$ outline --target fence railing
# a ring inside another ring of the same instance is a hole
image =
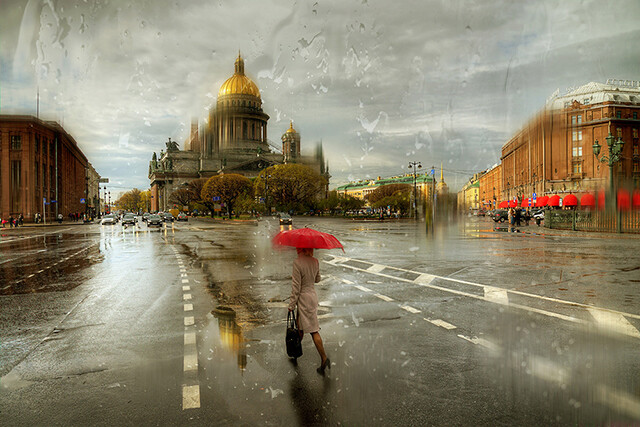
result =
[[[578,231],[610,232],[627,233],[640,233],[640,210],[610,212],[600,211],[560,210],[549,210],[545,212],[545,227],[555,229],[562,229]]]

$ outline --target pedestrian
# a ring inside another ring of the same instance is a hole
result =
[[[63,220],[63,216],[62,213],[59,213],[57,217],[58,223],[61,224]]]
[[[321,365],[317,369],[317,373],[324,374],[326,368],[331,366],[330,361],[325,352],[322,339],[319,333],[319,323],[317,315],[318,299],[314,284],[320,281],[319,264],[318,260],[313,257],[313,249],[309,248],[297,248],[298,256],[293,264],[292,281],[292,290],[288,310],[292,311],[297,307],[297,320],[301,338],[302,339],[305,333],[310,333],[316,348],[321,358]]]
[[[13,228],[14,226],[14,219],[12,215],[10,215],[8,220],[10,225],[10,228]]]
[[[517,227],[521,226],[521,218],[522,220],[521,209],[519,208],[518,207],[515,211],[515,224]]]
[[[22,213],[20,213],[18,218],[18,222],[21,227],[23,224],[24,218]]]

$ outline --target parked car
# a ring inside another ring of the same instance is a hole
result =
[[[145,222],[146,222],[148,218],[151,214],[146,212],[144,213],[143,213],[142,217],[142,221]]]
[[[162,217],[165,222],[169,221],[172,222],[174,221],[174,218],[172,214],[168,212],[165,212]]]
[[[156,226],[161,227],[163,222],[162,218],[158,215],[152,214],[147,219],[147,227]]]
[[[497,209],[492,212],[491,218],[495,221],[493,222],[500,222],[500,223],[504,222],[508,220],[508,210],[506,209]]]
[[[131,214],[125,214],[123,217],[122,221],[122,225],[130,224],[135,225],[136,221],[136,219],[135,215]]]
[[[103,217],[100,223],[102,225],[115,225],[117,221],[116,222],[116,218],[111,214],[110,214],[103,216]]]
[[[188,221],[188,217],[184,212],[180,212],[177,217],[177,221]]]
[[[292,225],[292,217],[285,213],[280,213],[279,216],[279,224],[282,225]]]

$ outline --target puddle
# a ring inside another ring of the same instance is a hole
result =
[[[28,386],[32,383],[31,381],[23,380],[18,373],[12,370],[11,372],[0,378],[0,388],[6,390],[16,390]]]

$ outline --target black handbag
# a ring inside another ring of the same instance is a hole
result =
[[[297,358],[303,355],[302,349],[301,339],[297,325],[296,320],[295,314],[292,310],[288,312],[287,321],[286,337],[285,339],[286,343],[287,355],[292,358]]]

